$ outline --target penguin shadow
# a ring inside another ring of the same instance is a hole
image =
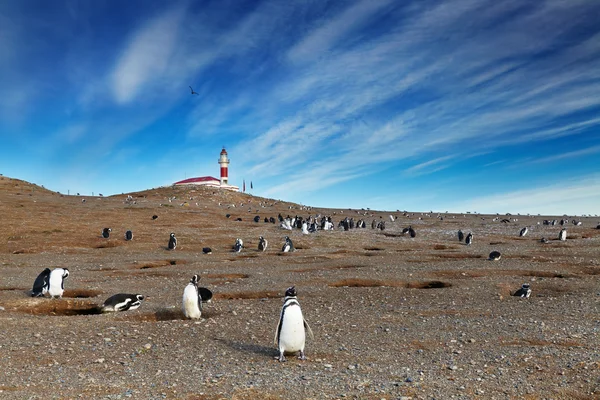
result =
[[[270,358],[272,358],[278,355],[277,349],[270,347],[264,346],[257,344],[239,342],[234,340],[227,339],[221,338],[216,338],[215,340],[235,350],[241,351],[247,353],[252,353]]]

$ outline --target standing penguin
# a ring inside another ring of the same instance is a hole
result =
[[[186,318],[194,319],[198,319],[201,317],[202,309],[202,303],[210,302],[212,298],[212,293],[209,289],[198,286],[199,281],[199,277],[196,273],[192,278],[184,290],[182,305],[184,314]]]
[[[131,230],[127,230],[125,234],[125,240],[129,241],[132,240],[133,236],[133,234]]]
[[[469,234],[466,236],[465,241],[466,245],[471,245],[473,240],[473,235],[470,231]]]
[[[524,227],[523,230],[522,228],[519,234],[520,237],[524,237],[528,232],[528,227]]]
[[[64,290],[64,280],[69,276],[69,272],[67,268],[57,268],[52,270],[49,276],[49,280],[48,291],[47,291],[51,298],[58,297],[62,297]]]
[[[287,235],[285,238],[285,242],[282,248],[282,252],[291,252],[295,251],[295,249],[292,241]]]
[[[33,286],[31,293],[31,297],[39,297],[44,295],[48,292],[49,286],[49,280],[51,272],[50,268],[45,268],[38,276],[35,280]]]
[[[531,294],[530,284],[524,283],[521,288],[514,293],[513,296],[515,296],[523,298],[529,298]]]
[[[567,232],[566,228],[563,228],[559,233],[559,240],[564,241],[566,241],[567,237]]]
[[[258,250],[263,252],[266,251],[268,245],[268,241],[262,236],[259,237]]]
[[[284,363],[285,359],[284,353],[294,353],[299,352],[299,359],[304,360],[306,359],[304,351],[306,336],[306,331],[313,340],[314,338],[313,332],[304,318],[297,297],[296,288],[293,286],[286,290],[284,300],[283,306],[281,310],[279,322],[277,328],[274,342],[279,351],[279,361]]]
[[[305,220],[303,223],[302,221],[302,227],[301,227],[303,235],[304,234],[309,234],[308,229],[308,224]]]
[[[142,302],[145,298],[145,296],[138,294],[132,294],[120,293],[114,295],[110,297],[105,301],[101,307],[101,312],[117,312],[122,311],[133,310],[139,308]]]
[[[177,240],[174,233],[172,233],[171,232],[170,237],[168,244],[168,248],[169,250],[173,250],[176,248],[177,244]]]
[[[242,251],[243,247],[243,243],[242,239],[237,238],[235,243],[234,246],[234,252],[238,253]]]
[[[110,236],[110,232],[113,230],[110,228],[103,228],[102,233],[102,237],[108,239]]]
[[[464,234],[461,229],[460,231],[459,229],[458,234],[458,238],[459,242],[462,242],[464,239]]]
[[[409,228],[408,232],[411,238],[415,238],[416,236],[416,232],[412,226],[409,226]]]

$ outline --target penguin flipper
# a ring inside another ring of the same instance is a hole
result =
[[[311,328],[310,327],[306,320],[304,319],[303,321],[305,329],[308,333],[311,339],[314,340],[314,335]]]
[[[281,317],[276,328],[274,340],[274,345],[277,346],[278,346],[280,332],[281,322]]]

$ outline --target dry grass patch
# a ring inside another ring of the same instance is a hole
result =
[[[362,265],[344,265],[342,266],[318,267],[312,268],[297,269],[293,270],[288,270],[288,272],[302,273],[307,272],[314,272],[332,270],[337,270],[358,269],[366,267]]]
[[[183,265],[187,263],[187,260],[182,260],[171,259],[167,260],[145,261],[138,262],[134,262],[131,266],[131,268],[136,269],[150,269],[163,267],[168,266]]]
[[[449,283],[438,281],[411,282],[395,281],[384,281],[367,279],[353,278],[345,279],[328,285],[331,287],[397,287],[413,289],[422,289],[443,288],[449,287],[453,286]]]
[[[71,289],[69,290],[65,290],[63,297],[68,298],[87,298],[96,297],[104,292],[98,290],[76,289]]]
[[[387,287],[403,287],[405,283],[401,282],[396,282],[396,283],[388,281],[373,280],[369,279],[349,278],[333,283],[329,284],[330,287]]]
[[[471,270],[445,270],[431,271],[428,276],[459,279],[474,278],[496,276],[520,276],[546,278],[558,278],[562,279],[567,278],[576,278],[578,275],[553,271],[527,270],[519,270],[513,269],[509,270],[503,269],[475,269]]]
[[[241,279],[245,279],[250,277],[251,276],[247,274],[235,273],[231,273],[229,274],[207,274],[202,276],[203,278],[214,279],[223,279],[228,280]]]
[[[82,315],[92,315],[101,313],[99,307],[94,303],[84,300],[60,299],[36,298],[29,299],[26,299],[10,304],[15,311],[33,315],[69,316]]]
[[[406,287],[410,289],[430,289],[445,288],[450,287],[453,285],[451,284],[446,282],[438,281],[426,281],[424,282],[409,282]]]
[[[277,292],[273,291],[246,291],[233,293],[235,292],[216,293],[213,297],[216,299],[232,300],[245,299],[249,299],[256,300],[254,299],[273,298],[280,298],[283,296]]]
[[[108,240],[104,239],[99,243],[95,245],[95,248],[99,249],[106,248],[113,248],[118,247],[123,245],[123,242],[121,242],[117,240]]]

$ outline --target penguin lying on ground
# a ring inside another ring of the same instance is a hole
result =
[[[133,310],[139,308],[142,302],[145,298],[145,296],[138,294],[130,294],[120,293],[114,295],[110,297],[105,301],[101,307],[101,312],[117,312],[122,311]]]
[[[531,294],[530,284],[524,283],[521,288],[514,293],[513,296],[515,296],[523,298],[529,298]]]

